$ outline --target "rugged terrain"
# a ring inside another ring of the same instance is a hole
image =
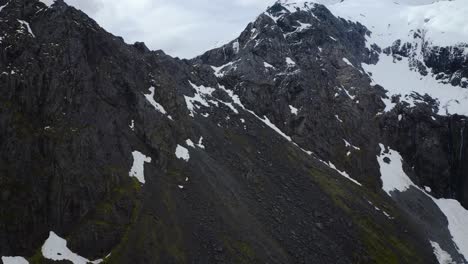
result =
[[[389,59],[416,75],[439,80],[446,88],[466,89],[467,59],[462,47],[421,45],[417,33],[410,42],[395,39],[390,47],[371,43],[372,30],[363,24],[340,18],[323,5],[309,3],[297,5],[278,2],[252,22],[236,40],[190,60],[175,59],[159,51],[151,51],[142,43],[129,44],[107,32],[85,14],[59,0],[50,7],[36,0],[0,0],[0,254],[4,263],[87,263],[372,263],[466,263],[468,245],[463,227],[468,205],[468,164],[466,119],[462,112],[449,113],[451,106],[428,94],[393,95],[385,85],[379,85],[378,63]]]

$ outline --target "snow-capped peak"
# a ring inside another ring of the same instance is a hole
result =
[[[367,27],[372,33],[372,40],[378,45],[382,47],[389,47],[395,40],[400,39],[404,42],[412,40],[414,33],[419,30],[423,32],[425,40],[430,40],[433,45],[444,46],[448,46],[456,44],[460,42],[465,42],[468,38],[468,17],[465,15],[468,11],[468,6],[464,0],[445,1],[425,0],[400,0],[396,1],[390,0],[346,0],[341,2],[328,5],[327,7],[336,15],[352,21],[359,22]]]

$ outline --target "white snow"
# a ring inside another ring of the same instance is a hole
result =
[[[206,87],[202,85],[198,86],[190,82],[189,81],[190,85],[196,90],[194,97],[192,97],[184,96],[188,110],[190,111],[190,115],[194,118],[195,109],[198,109],[199,107],[196,103],[200,104],[206,107],[208,107],[211,105],[208,103],[212,103],[218,106],[217,102],[211,101],[213,100],[206,99],[207,96],[211,96],[211,95],[215,90],[214,88]]]
[[[467,260],[468,258],[468,212],[457,200],[447,199],[438,199],[432,198],[446,216],[448,220],[448,227],[453,238],[453,240],[456,244],[460,252]]]
[[[389,153],[384,153],[385,148],[384,145],[380,144],[382,152],[377,158],[380,166],[381,177],[383,184],[383,190],[387,192],[391,197],[391,191],[398,191],[403,192],[412,187],[416,188],[433,200],[448,219],[448,228],[455,244],[456,244],[460,253],[466,258],[468,258],[468,229],[466,228],[468,225],[468,212],[458,201],[450,199],[437,199],[422,190],[416,185],[411,180],[405,173],[402,166],[402,156],[396,151],[389,149]],[[390,164],[384,162],[384,157],[388,157],[391,159]]]
[[[67,246],[67,241],[64,239],[58,236],[53,232],[49,232],[49,238],[47,239],[42,247],[42,254],[44,258],[56,261],[67,260],[75,264],[85,264],[90,263],[97,264],[102,262],[102,260],[91,261],[72,252]]]
[[[167,115],[167,111],[165,110],[163,106],[154,100],[155,88],[153,87],[151,87],[149,88],[150,94],[144,94],[144,95],[147,100],[156,110],[164,115]],[[172,118],[169,114],[168,117],[168,118],[172,120]]]
[[[25,258],[21,257],[2,257],[1,259],[4,264],[27,264],[29,263]],[[1,12],[1,7],[0,10]]]
[[[133,165],[129,173],[129,176],[137,178],[138,181],[143,184],[145,183],[144,172],[144,163],[150,163],[151,161],[151,157],[148,157],[138,151],[134,151],[132,152],[133,160]]]
[[[346,147],[348,148],[351,147],[355,149],[356,150],[360,150],[360,148],[353,145],[347,141],[348,140],[343,139],[344,142]]]
[[[293,32],[291,32],[284,34],[285,39],[286,38],[291,35],[296,33],[304,31],[312,27],[312,25],[308,23],[303,23],[299,21],[296,22],[299,23],[299,27],[298,25]]]
[[[233,41],[232,47],[234,51],[236,54],[239,53],[239,43],[237,39],[234,43]]]
[[[293,115],[298,115],[298,111],[300,111],[298,109],[291,105],[289,105],[290,110]]]
[[[336,171],[343,176],[354,183],[360,186],[362,186],[359,182],[350,177],[350,176],[347,172],[343,171],[340,171],[333,163],[329,161],[327,164],[326,162],[319,160],[322,162],[326,165],[332,169]]]
[[[312,27],[312,25],[308,23],[303,23],[299,21],[297,21],[300,25],[301,26],[297,27],[296,31],[299,32],[301,32],[308,29]]]
[[[335,115],[335,118],[341,123],[345,122],[337,115]]]
[[[426,186],[424,186],[424,190],[429,193],[433,191],[432,190],[430,187]]]
[[[433,98],[439,100],[440,104],[438,115],[442,115],[453,114],[468,115],[468,89],[441,83],[430,75],[423,76],[418,72],[410,70],[408,58],[404,58],[400,61],[396,60],[394,61],[392,56],[381,54],[379,61],[376,65],[372,65],[362,64],[362,66],[367,72],[371,72],[374,82],[383,86],[388,92],[389,97],[400,94],[402,101],[408,102],[411,106],[415,106],[415,100],[409,96],[414,92],[418,93],[422,95],[427,94]],[[385,111],[390,111],[395,105],[388,100],[383,100],[386,105]]]
[[[203,137],[200,137],[199,141],[198,142],[197,146],[202,149],[205,149],[205,146],[203,144]]]
[[[134,121],[135,120],[131,120],[131,125],[130,123],[129,127],[133,132],[135,127]]]
[[[365,44],[369,47],[374,43],[383,48],[391,46],[398,38],[404,43],[412,43],[414,47],[418,47],[413,52],[417,59],[421,62],[422,54],[421,44],[423,40],[430,46],[453,46],[468,42],[468,5],[466,0],[441,1],[433,0],[352,0],[341,1],[335,0],[317,0],[316,2],[325,3],[334,15],[365,25],[372,33]],[[431,74],[424,76],[415,71],[410,70],[408,58],[393,62],[393,57],[381,53],[378,65],[362,65],[365,70],[371,73],[375,84],[379,84],[389,91],[388,96],[402,94],[402,100],[414,105],[414,100],[408,96],[414,91],[422,95],[426,94],[440,101],[439,114],[455,114],[468,115],[468,89],[441,83],[434,78]],[[384,99],[387,111],[391,110],[394,106],[389,99]],[[421,31],[421,38],[415,38],[415,32]],[[304,1],[300,1],[294,6],[301,7]],[[342,58],[347,64],[352,65],[347,58]],[[332,40],[337,40],[330,36]]]
[[[264,116],[264,118],[262,118],[258,117],[255,113],[251,112],[253,114],[260,120],[265,124],[275,131],[276,132],[287,140],[291,142],[293,142],[292,141],[291,137],[290,137],[283,132],[274,124],[267,118],[269,117]]]
[[[187,146],[194,148],[195,148],[195,145],[191,139],[187,139],[186,142]]]
[[[236,69],[235,63],[237,63],[237,61],[232,61],[234,62],[230,62],[224,65],[219,66],[219,67],[212,66],[210,67],[214,70],[214,74],[219,78],[224,77],[226,71],[230,70],[231,69]]]
[[[228,94],[233,100],[235,104],[236,104],[246,111],[250,113],[265,124],[272,129],[277,133],[297,147],[302,151],[308,155],[310,156],[314,153],[312,151],[308,151],[299,146],[298,144],[293,141],[291,137],[286,134],[282,131],[265,116],[261,118],[254,112],[246,108],[245,107],[241,102],[238,96],[234,94],[234,92],[230,90],[228,90],[223,86],[219,85],[220,88],[226,91]],[[359,182],[350,177],[345,171],[342,171],[338,170],[334,164],[330,162],[325,162],[317,158],[320,161],[329,167],[333,169],[349,180],[356,184],[360,186],[362,186]],[[242,119],[241,120],[244,124],[245,120]]]
[[[189,161],[190,157],[188,149],[180,145],[177,145],[176,149],[175,154],[178,159],[181,159],[187,162]]]
[[[456,264],[451,257],[447,252],[443,250],[437,242],[430,241],[431,244],[434,250],[434,254],[435,254],[439,262],[439,264]]]
[[[382,212],[382,214],[384,214],[387,218],[391,219],[395,219],[392,217],[386,212],[373,204],[372,202],[368,201],[369,204],[373,206],[376,211]]]
[[[241,107],[243,109],[245,109],[244,105],[242,104],[240,99],[238,95],[235,95],[233,91],[226,89],[224,86],[220,85],[219,84],[219,88],[223,90],[230,96],[234,103]]]
[[[288,67],[292,67],[296,65],[295,61],[293,61],[290,57],[286,57],[286,62],[288,66]]]
[[[5,5],[1,6],[0,7],[0,12],[1,12],[3,8],[7,6],[10,2],[8,1]]]
[[[334,14],[346,19],[360,22],[373,32],[371,36],[371,41],[383,48],[391,45],[395,40],[400,39],[404,42],[412,40],[413,36],[412,31],[419,29],[425,32],[425,39],[431,41],[433,45],[439,45],[446,46],[464,42],[468,39],[468,18],[466,15],[468,12],[468,6],[465,0],[444,1],[424,0],[415,1],[407,0],[394,1],[394,0],[348,0],[327,6]]]
[[[357,97],[352,95],[351,95],[348,90],[343,87],[338,87],[338,89],[340,89],[345,92],[348,97],[352,100],[353,100]],[[335,94],[335,97],[337,97],[337,94]]]
[[[18,18],[18,22],[23,26],[26,27],[27,30],[29,34],[33,36],[35,39],[35,34],[33,33],[31,28],[28,22],[27,22],[23,20],[19,20]]]
[[[264,62],[264,67],[268,69],[268,68],[275,69],[275,67],[270,64],[266,62]]]
[[[354,65],[346,58],[341,59],[348,65],[354,67]]]
[[[377,157],[380,168],[381,176],[383,183],[383,190],[391,196],[391,191],[397,191],[404,192],[412,186],[416,187],[409,178],[403,170],[402,158],[400,154],[396,151],[389,149],[389,153],[384,153],[385,149],[384,145],[380,144],[381,151],[381,155]],[[383,159],[388,158],[390,159],[390,163],[386,163]]]

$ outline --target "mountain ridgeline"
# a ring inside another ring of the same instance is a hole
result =
[[[250,23],[237,39],[190,60],[173,58],[160,51],[151,51],[142,43],[129,44],[107,32],[85,14],[60,0],[49,6],[37,0],[0,0],[0,256],[3,263],[396,263],[467,263],[468,227],[457,229],[467,221],[468,195],[468,133],[466,116],[459,113],[441,114],[448,106],[428,94],[392,95],[376,80],[381,72],[371,72],[367,67],[388,59],[415,74],[436,80],[450,88],[467,89],[468,63],[464,47],[429,46],[417,33],[410,44],[396,38],[393,45],[386,47],[371,43],[372,28],[334,15],[325,5],[312,3],[292,4],[282,1],[276,3]]]

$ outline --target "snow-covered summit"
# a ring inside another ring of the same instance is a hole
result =
[[[442,46],[448,46],[468,41],[468,16],[464,15],[468,12],[468,2],[465,0],[456,0],[452,1],[444,0],[381,0],[377,1],[373,0],[321,0],[307,1],[279,0],[276,4],[280,4],[291,12],[309,7],[315,3],[324,4],[333,14],[348,20],[359,22],[367,27],[372,33],[372,41],[382,47],[388,47],[397,39],[401,39],[402,41],[409,40],[413,37],[415,31],[419,30],[424,32],[425,41],[430,41],[433,45]]]

